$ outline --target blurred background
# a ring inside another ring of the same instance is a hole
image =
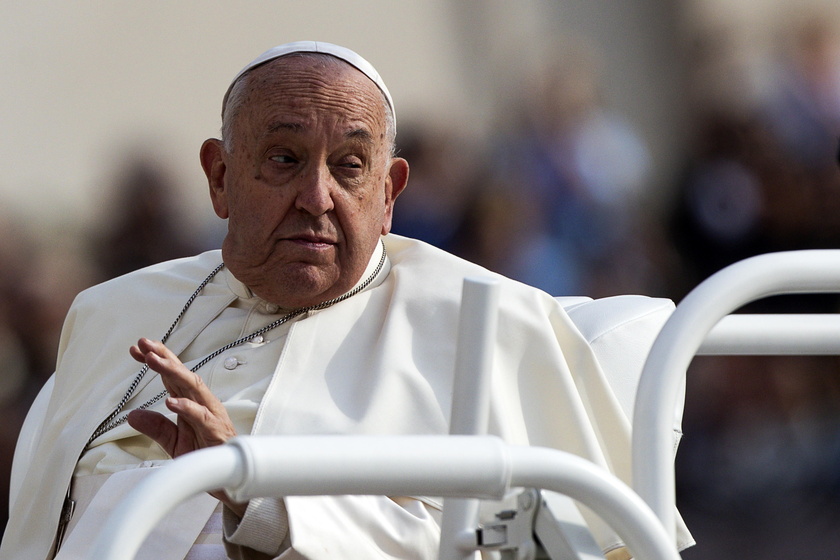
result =
[[[0,0],[0,364],[0,522],[5,523],[8,470],[18,429],[33,396],[53,370],[58,337],[66,311],[78,290],[141,266],[219,246],[225,225],[213,215],[197,156],[202,140],[218,134],[221,98],[233,74],[263,50],[290,40],[319,39],[352,47],[376,65],[396,99],[399,150],[412,164],[410,187],[399,199],[394,230],[426,241],[555,294],[602,296],[632,293],[680,299],[709,274],[734,261],[762,252],[840,246],[840,177],[836,158],[840,121],[840,3],[824,0],[625,0],[518,0],[395,2],[367,0],[343,3],[322,0],[225,2]],[[840,547],[840,378],[836,358],[697,358],[689,371],[684,438],[678,459],[679,505],[699,544],[683,554],[685,559],[714,559],[835,557]],[[755,310],[839,311],[834,296],[763,300]]]

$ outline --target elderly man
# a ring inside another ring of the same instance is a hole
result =
[[[352,51],[325,43],[301,42],[276,47],[252,62],[234,79],[223,104],[223,138],[207,140],[200,150],[214,211],[229,223],[222,249],[140,270],[81,293],[71,309],[62,336],[54,389],[24,483],[15,502],[0,554],[3,559],[78,558],[110,507],[153,466],[193,450],[222,443],[236,434],[445,434],[448,430],[456,326],[463,277],[491,273],[419,242],[388,234],[395,200],[408,182],[408,163],[394,155],[395,115],[390,93],[372,66]],[[510,442],[550,446],[575,452],[628,478],[629,427],[591,352],[561,308],[549,295],[501,277],[502,287],[491,430]],[[265,498],[237,504],[220,491],[184,507],[151,538],[150,558],[432,558],[437,550],[439,505],[435,498],[350,496]],[[603,550],[620,555],[621,544],[612,533],[594,523]]]

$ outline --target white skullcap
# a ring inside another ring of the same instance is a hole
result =
[[[242,76],[254,68],[280,57],[295,53],[319,53],[331,55],[350,64],[367,76],[383,93],[391,110],[395,122],[396,120],[394,105],[392,98],[383,80],[372,64],[355,52],[347,48],[326,42],[308,41],[298,41],[277,46],[263,53],[243,68],[233,79],[224,97],[223,108],[226,104],[232,87]]]

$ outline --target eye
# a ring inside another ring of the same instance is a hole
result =
[[[337,166],[346,169],[355,170],[364,169],[364,163],[363,159],[357,156],[352,156],[348,155],[339,159],[336,163]]]
[[[287,155],[275,155],[268,158],[277,163],[284,164],[292,164],[298,162],[294,157]]]

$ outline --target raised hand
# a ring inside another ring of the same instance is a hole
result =
[[[128,350],[132,357],[139,362],[148,364],[149,368],[158,373],[169,395],[165,402],[168,409],[177,414],[177,422],[173,422],[158,412],[146,410],[134,410],[128,416],[128,423],[135,429],[153,439],[173,458],[200,449],[221,444],[235,436],[236,432],[225,408],[197,374],[189,370],[172,351],[160,342],[142,338]],[[232,502],[223,492],[210,493],[221,500],[240,516],[244,513],[245,505]]]

